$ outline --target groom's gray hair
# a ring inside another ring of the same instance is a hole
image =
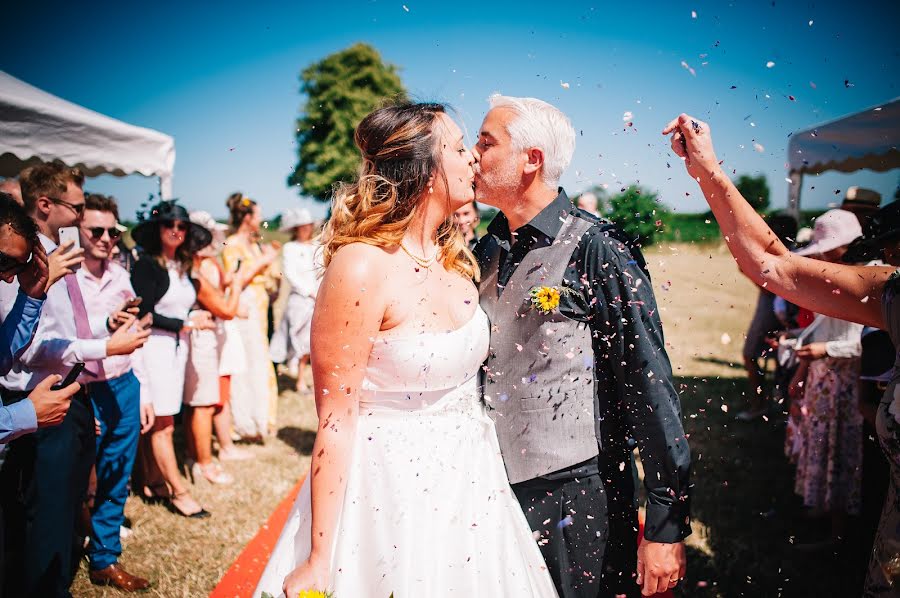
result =
[[[533,147],[540,148],[544,154],[544,162],[541,180],[549,187],[556,187],[563,173],[570,164],[575,148],[575,131],[568,117],[556,107],[539,99],[514,97],[495,94],[489,98],[491,109],[502,107],[512,110],[515,116],[508,125],[507,130],[516,149],[521,150]]]

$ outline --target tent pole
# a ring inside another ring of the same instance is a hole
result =
[[[803,177],[802,173],[798,172],[791,172],[790,175],[789,196],[788,211],[799,223],[800,215],[800,199],[802,187]]]

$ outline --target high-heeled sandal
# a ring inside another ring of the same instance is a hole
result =
[[[166,507],[173,513],[187,518],[202,519],[211,517],[211,513],[201,507],[200,511],[192,513],[185,513],[175,505],[174,501],[182,497],[189,495],[189,491],[186,490],[180,493],[176,493],[172,495],[166,504]]]
[[[167,484],[164,482],[160,482],[143,486],[141,494],[141,499],[147,504],[159,504],[171,499],[172,496]],[[156,492],[162,487],[165,493]]]
[[[192,478],[202,477],[212,484],[220,484],[224,485],[234,483],[234,477],[224,471],[219,464],[212,462],[206,465],[194,462],[191,469]]]

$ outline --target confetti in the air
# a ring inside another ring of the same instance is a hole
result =
[[[758,142],[754,142],[753,144],[754,150],[762,154],[765,150],[764,146]]]
[[[731,340],[731,336],[727,333],[723,333],[721,337],[721,344],[726,345],[730,344]]]
[[[560,83],[561,87],[565,89],[569,89],[570,88],[570,84],[567,82],[563,82],[561,81]]]
[[[775,66],[775,62],[773,61],[769,61],[766,63],[766,67],[768,68],[772,68]]]

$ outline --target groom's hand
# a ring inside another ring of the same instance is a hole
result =
[[[671,544],[654,542],[644,539],[638,547],[637,560],[637,584],[642,586],[642,596],[651,596],[674,588],[686,573],[686,556],[684,544],[680,543]]]

